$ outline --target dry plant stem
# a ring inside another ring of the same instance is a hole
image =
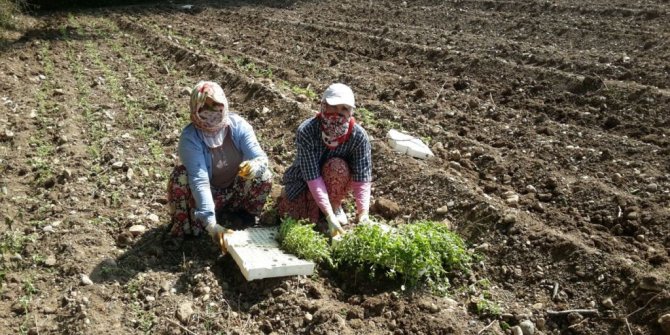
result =
[[[251,316],[252,315],[249,315],[243,327],[243,330],[246,330],[249,325],[250,320]]]
[[[662,293],[664,293],[664,291],[661,291],[648,300],[646,304],[643,306],[632,312],[628,314],[624,317],[624,320],[628,330],[629,334],[633,335],[630,325],[629,320],[628,322],[628,317],[642,310],[647,307],[650,303]]]
[[[493,325],[497,320],[494,320],[491,322],[485,327],[478,332],[477,335],[480,335],[481,334]]]
[[[183,330],[192,335],[198,335],[198,334],[194,332],[183,326],[177,322],[173,320],[167,318],[163,318],[167,321],[179,327]]]
[[[568,329],[573,329],[577,327],[585,322],[589,320],[589,318],[585,318],[579,322],[569,326]]]
[[[554,300],[556,297],[558,293],[559,285],[558,281],[557,283],[556,281],[554,284],[552,296],[552,300]]]
[[[489,93],[489,99],[494,108],[497,108],[497,105],[496,105],[491,93]]]
[[[435,101],[433,105],[436,105],[439,100],[439,98],[442,93],[444,89],[444,85],[446,85],[448,79],[446,79],[441,86],[439,92],[438,90],[438,94],[436,96]]]
[[[550,315],[566,315],[570,313],[577,313],[585,315],[599,315],[599,311],[594,309],[573,309],[569,310],[557,311],[547,310],[547,314]]]
[[[633,335],[630,325],[627,319],[628,318],[624,318],[625,323],[627,327],[627,329],[630,335]]]
[[[645,305],[630,313],[626,315],[626,319],[630,316],[644,309],[656,298],[661,294],[665,292],[666,291],[661,291],[648,300],[646,304]]]

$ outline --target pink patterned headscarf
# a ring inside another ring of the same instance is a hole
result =
[[[227,123],[229,107],[227,99],[223,90],[217,83],[210,81],[200,81],[193,89],[191,93],[190,104],[190,119],[195,126],[203,132],[212,134],[216,133],[225,127]],[[211,107],[207,107],[205,103],[208,97],[217,103],[222,105],[218,105]]]

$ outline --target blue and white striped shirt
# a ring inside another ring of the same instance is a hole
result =
[[[321,177],[321,168],[328,159],[336,157],[344,159],[348,163],[353,181],[358,182],[372,182],[372,166],[371,145],[366,131],[357,123],[353,127],[352,132],[347,141],[339,145],[334,149],[327,148],[321,137],[320,121],[315,116],[304,121],[298,128],[295,141],[296,149],[296,156],[294,162],[285,172],[282,182],[284,189],[289,200],[293,200],[307,188],[306,182]]]

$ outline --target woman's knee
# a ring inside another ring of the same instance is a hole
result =
[[[350,176],[350,169],[348,163],[344,159],[340,158],[332,158],[327,161],[322,168],[322,175],[327,178],[332,178],[334,177],[340,179],[348,179]]]

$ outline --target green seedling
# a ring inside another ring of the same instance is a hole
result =
[[[374,277],[380,270],[389,278],[401,277],[410,288],[424,282],[441,293],[448,285],[447,272],[453,270],[468,270],[471,258],[461,238],[441,224],[427,221],[402,226],[394,232],[388,232],[377,225],[361,225],[345,235],[333,248],[333,258],[336,265],[349,265],[362,270],[366,270]]]
[[[306,221],[289,218],[284,218],[280,226],[278,239],[283,249],[302,258],[310,260],[319,263],[331,264],[332,262],[328,242],[325,237],[314,230],[314,225]]]

